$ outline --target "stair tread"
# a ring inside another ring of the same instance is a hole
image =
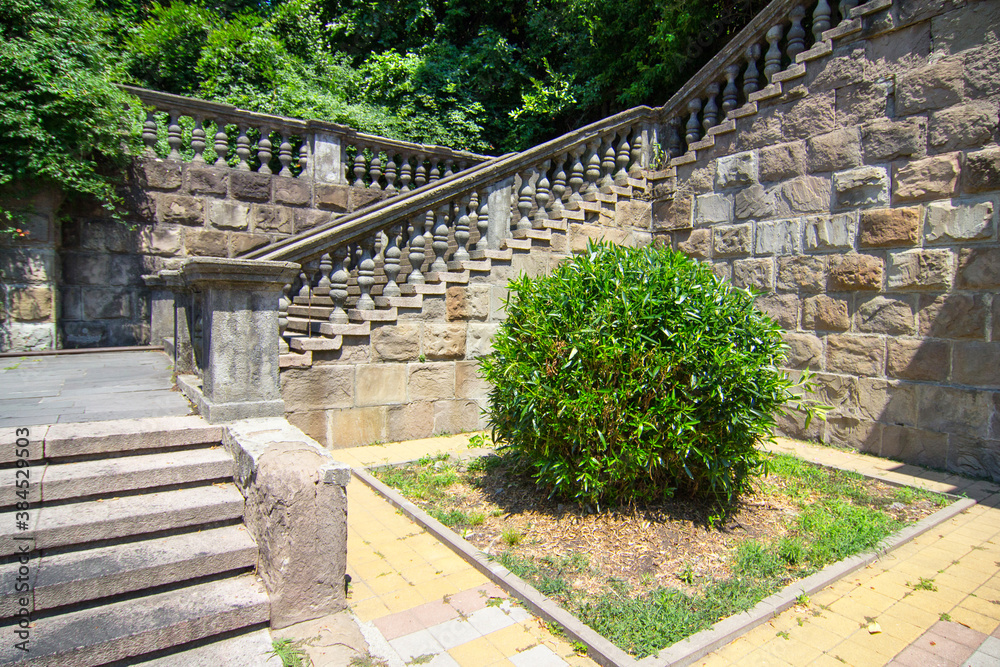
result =
[[[254,575],[242,575],[54,616],[36,623],[31,636],[30,653],[18,650],[11,642],[5,642],[0,649],[0,664],[57,665],[61,667],[87,667],[124,659],[268,621],[269,612],[268,597]]]
[[[34,610],[41,610],[153,587],[252,566],[256,563],[257,546],[243,525],[231,525],[201,531],[50,555],[46,554],[32,561],[29,576],[33,576]],[[19,565],[15,562],[0,567],[0,580],[2,587],[0,599],[0,618],[16,614],[15,573]]]
[[[180,647],[166,655],[156,656],[129,663],[134,667],[216,667],[222,665],[237,665],[241,667],[278,667],[274,655],[271,635],[266,628],[257,630],[191,648]]]
[[[33,537],[35,549],[89,542],[242,517],[244,498],[234,484],[229,483],[197,487],[103,500],[95,500],[58,505],[42,505],[31,513],[31,527],[29,531],[16,531],[14,512],[0,513],[0,521],[4,522],[0,531],[0,555],[15,554],[17,550],[15,538]]]
[[[199,416],[177,416],[114,420],[110,421],[57,424],[50,426],[45,436],[44,455],[49,459],[62,457],[185,446],[189,445],[218,443],[222,436],[222,427],[210,425]]]

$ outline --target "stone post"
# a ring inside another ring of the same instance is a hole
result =
[[[499,249],[502,241],[510,236],[511,218],[511,198],[514,179],[512,177],[491,186],[487,189],[488,205],[488,248],[493,249]]]
[[[278,302],[282,287],[299,273],[300,266],[296,263],[214,258],[187,259],[182,268],[185,282],[202,293],[203,342],[202,381],[200,389],[181,378],[177,381],[199,406],[202,415],[212,424],[245,418],[282,416],[284,412],[278,378],[279,363]]]
[[[322,183],[342,185],[347,184],[344,170],[343,153],[343,143],[341,135],[328,132],[317,132],[313,135],[314,139],[312,160],[310,164],[316,183]]]

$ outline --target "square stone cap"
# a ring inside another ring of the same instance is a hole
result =
[[[284,284],[292,282],[299,272],[301,266],[295,262],[216,258],[191,258],[183,262],[181,270],[187,284],[205,288],[213,285],[255,289],[280,290]]]

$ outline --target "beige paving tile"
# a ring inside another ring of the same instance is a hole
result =
[[[505,659],[507,655],[490,642],[485,636],[450,649],[448,653],[461,665],[487,665]]]

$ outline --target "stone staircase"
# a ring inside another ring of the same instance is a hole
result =
[[[3,434],[0,543],[1,619],[10,629],[0,651],[0,664],[78,666],[103,665],[128,660],[128,664],[201,664],[180,654],[191,642],[263,628],[269,619],[269,600],[254,572],[258,549],[243,523],[244,498],[233,482],[233,458],[220,444],[223,429],[206,424],[200,417],[169,417],[32,428],[27,468],[17,467],[13,437]],[[16,471],[29,470],[27,530],[18,515]],[[19,650],[15,643],[26,640],[29,651]],[[30,551],[22,560],[17,553]]]

